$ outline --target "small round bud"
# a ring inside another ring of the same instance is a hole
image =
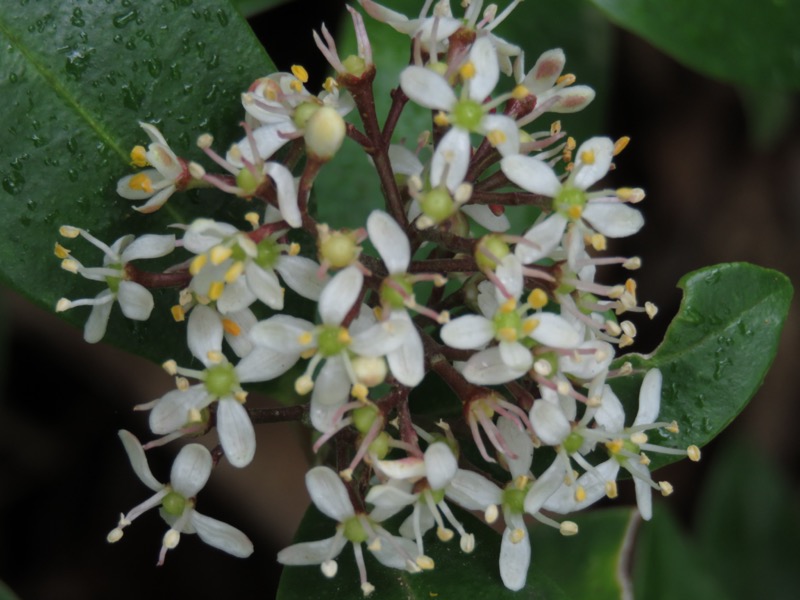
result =
[[[341,146],[346,134],[346,126],[344,120],[334,108],[324,106],[317,109],[307,122],[305,132],[306,150],[312,155],[320,160],[326,161],[333,157]]]

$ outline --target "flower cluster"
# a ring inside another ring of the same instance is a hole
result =
[[[318,96],[306,90],[308,75],[302,66],[258,78],[242,96],[244,136],[223,155],[212,150],[213,136],[200,134],[197,147],[222,173],[175,153],[155,126],[142,123],[151,145],[132,149],[132,164],[145,169],[118,181],[121,197],[148,201],[136,210],[150,213],[189,187],[214,188],[229,196],[231,208],[248,207],[239,223],[205,218],[177,226],[178,235],[125,236],[108,247],[82,228],[62,226],[62,237],[85,239],[104,252],[102,267],[84,268],[61,243],[55,247],[64,269],[107,286],[93,300],[60,300],[56,310],[92,305],[84,336],[91,343],[102,338],[115,299],[128,319],[147,320],[154,306],[151,288],[173,288],[172,317],[185,325],[186,345],[199,366],[181,366],[165,355],[164,368],[175,377],[176,389],[136,409],[148,412],[153,439],[143,447],[127,431],[120,434],[135,471],[156,495],[121,518],[108,541],[120,540],[123,528],[147,508],[158,505],[171,527],[164,539],[159,565],[184,531],[239,557],[253,550],[242,533],[194,511],[195,497],[211,473],[211,454],[197,443],[184,446],[175,460],[170,485],[159,484],[149,472],[143,450],[216,428],[220,454],[235,467],[247,467],[256,452],[255,424],[289,418],[305,419],[319,434],[313,449],[334,445],[333,464],[311,468],[305,479],[313,503],[336,523],[332,538],[292,545],[277,556],[284,565],[318,564],[327,578],[337,574],[336,557],[352,543],[364,595],[372,593],[361,544],[384,566],[416,573],[435,568],[435,557],[425,553],[425,539],[432,528],[444,543],[458,535],[460,550],[470,554],[477,541],[451,506],[482,512],[487,523],[504,520],[498,575],[510,590],[524,588],[532,557],[526,515],[569,536],[579,533],[576,523],[551,517],[585,508],[604,497],[615,498],[621,468],[633,477],[641,517],[651,518],[651,489],[668,496],[672,485],[650,475],[648,453],[661,452],[699,459],[698,448],[672,449],[649,443],[648,431],[677,431],[678,423],[659,420],[662,374],[656,369],[637,372],[617,354],[637,336],[627,313],[655,314],[655,305],[639,302],[633,278],[607,285],[597,278],[603,265],[640,268],[639,258],[606,256],[607,239],[632,236],[642,227],[642,189],[599,187],[628,141],[595,136],[578,144],[555,121],[538,126],[545,114],[577,112],[592,101],[594,92],[563,73],[566,58],[558,48],[544,53],[526,73],[520,49],[492,33],[518,2],[497,15],[497,6],[470,2],[463,17],[453,16],[448,2],[427,3],[418,18],[408,18],[369,0],[359,0],[366,13],[411,37],[411,63],[401,72],[386,125],[378,125],[372,86],[378,68],[361,14],[351,8],[359,54],[342,58],[326,28],[314,39],[335,72]],[[385,202],[349,230],[337,230],[317,221],[309,202],[319,170],[336,167],[335,155],[343,143],[362,145],[381,181]],[[273,380],[292,371],[296,404],[266,415],[248,408],[248,384]],[[411,408],[440,402],[416,392],[425,378],[440,378],[462,407],[435,424]],[[408,101],[431,110],[431,130],[420,133],[414,151],[392,139]],[[637,413],[631,420],[612,386],[615,378],[642,376]],[[512,205],[538,206],[541,215],[532,223],[514,223],[505,212]],[[174,254],[173,264],[162,272],[143,271],[137,263]],[[297,314],[286,293],[316,302],[316,314]],[[394,533],[387,521],[402,513],[406,517]],[[362,127],[342,119],[355,107]],[[534,450],[546,466],[533,471]]]

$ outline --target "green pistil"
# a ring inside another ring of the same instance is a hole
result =
[[[496,335],[499,339],[511,342],[522,336],[522,317],[515,311],[506,312],[498,311],[493,318],[493,323]]]
[[[439,490],[427,490],[433,500],[437,505],[444,500],[445,494],[445,489]]]
[[[303,129],[311,117],[319,108],[318,104],[311,102],[306,102],[301,104],[296,108],[292,119],[299,129]]]
[[[419,199],[420,206],[424,214],[430,218],[433,222],[438,224],[451,216],[454,211],[454,202],[446,188],[441,187],[437,187],[423,194]]]
[[[406,298],[413,297],[413,287],[407,274],[396,274],[388,277],[382,282],[380,290],[380,297],[383,304],[391,306],[394,309],[400,309],[404,307]],[[397,288],[401,288],[402,294]]]
[[[572,220],[579,219],[587,202],[587,198],[586,193],[582,190],[565,184],[556,195],[553,201],[553,208]]]
[[[477,129],[484,115],[484,111],[480,103],[472,100],[461,100],[456,103],[452,115],[452,120],[454,124],[464,129],[472,131]]]
[[[274,240],[267,237],[260,241],[257,246],[257,255],[255,259],[256,264],[265,269],[273,269],[281,253],[281,251],[278,243]]]
[[[584,442],[584,438],[576,432],[571,432],[564,441],[562,445],[569,455],[579,451]]]
[[[243,168],[236,174],[236,183],[239,188],[241,188],[245,196],[251,196],[255,194],[263,179],[258,178],[247,168]]]
[[[487,235],[482,238],[476,248],[475,257],[477,264],[479,268],[493,270],[499,263],[489,256],[491,255],[500,261],[510,253],[510,247],[500,237],[493,235]]]
[[[318,336],[318,347],[320,354],[324,357],[331,357],[339,354],[349,345],[350,339],[346,328],[333,325],[325,325]]]
[[[180,516],[184,511],[187,501],[182,495],[174,491],[170,491],[162,500],[162,507],[167,514],[174,516]]]
[[[378,408],[372,405],[366,405],[356,409],[352,412],[353,424],[360,433],[364,434],[368,433],[377,417],[379,412]]]
[[[323,260],[327,260],[330,265],[335,268],[342,268],[351,264],[358,256],[358,246],[350,235],[340,232],[333,232],[320,242],[320,254]]]
[[[391,436],[385,432],[381,432],[373,441],[368,448],[370,454],[375,456],[379,460],[383,460],[388,454],[391,448],[390,446]]]
[[[513,481],[502,493],[502,501],[504,506],[508,508],[511,513],[516,514],[520,514],[524,512],[524,501],[531,484],[527,484],[523,489],[519,489]]]
[[[366,63],[363,58],[355,55],[349,55],[342,63],[348,73],[356,77],[360,77],[366,72]]]
[[[109,276],[105,278],[110,291],[114,294],[118,293],[120,284],[122,280],[122,277]],[[123,266],[120,262],[119,263],[106,265],[106,268],[118,270],[121,272],[123,271]]]
[[[212,395],[219,398],[231,395],[238,389],[238,378],[234,366],[229,363],[225,363],[209,367],[205,372],[205,386],[208,392]]]
[[[362,524],[359,517],[354,515],[354,516],[348,518],[343,522],[345,538],[351,542],[358,544],[362,543],[368,540],[369,537]]]

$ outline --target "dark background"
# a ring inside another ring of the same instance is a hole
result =
[[[4,295],[3,372],[0,416],[0,577],[25,599],[162,598],[268,598],[274,596],[280,571],[274,554],[288,543],[308,501],[303,485],[305,436],[290,425],[276,425],[260,432],[258,457],[243,473],[222,465],[199,500],[198,510],[247,531],[257,550],[248,560],[238,560],[202,544],[195,536],[184,536],[178,549],[169,552],[164,568],[154,568],[166,524],[155,513],[142,516],[113,547],[104,540],[120,515],[148,497],[150,492],[134,476],[114,431],[124,427],[146,438],[146,418],[129,407],[158,397],[173,385],[157,366],[105,346],[83,344],[80,332],[8,292]],[[795,282],[800,280],[800,113],[795,102],[793,116],[771,140],[756,140],[740,93],[730,86],[710,80],[683,67],[632,35],[616,30],[614,80],[611,96],[608,133],[613,137],[629,135],[634,141],[618,162],[625,181],[647,189],[645,230],[619,251],[642,255],[644,266],[637,276],[641,298],[652,299],[662,310],[651,325],[640,324],[636,350],[652,350],[677,309],[680,294],[674,285],[684,273],[713,263],[744,260],[783,271]],[[734,437],[747,439],[796,479],[799,455],[794,424],[800,414],[792,375],[799,354],[796,304],[789,318],[775,364],[759,394],[734,424],[705,450],[700,465],[673,465],[662,476],[676,485],[669,503],[690,527],[693,503],[718,449]],[[298,62],[314,73],[325,72],[309,32],[325,21],[332,29],[343,3],[299,0],[250,21],[280,70]],[[154,475],[166,481],[171,460],[163,453],[152,456]]]

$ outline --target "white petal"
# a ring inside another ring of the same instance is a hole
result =
[[[160,398],[149,414],[149,423],[152,433],[159,435],[165,435],[180,430],[186,423],[190,409],[202,409],[212,400],[203,384],[192,386],[186,390],[172,390]]]
[[[346,544],[348,540],[342,535],[337,535],[333,537],[323,540],[294,544],[280,551],[277,556],[278,562],[285,565],[301,566],[306,565],[315,565],[320,564],[339,555]]]
[[[659,369],[650,369],[646,374],[642,382],[639,395],[639,408],[633,426],[654,423],[658,416],[660,409],[662,382],[662,375]]]
[[[505,157],[515,155],[519,152],[519,130],[514,120],[504,115],[490,114],[486,114],[482,119],[480,123],[481,132],[487,135],[495,130],[503,133],[502,141],[495,146],[500,154]]]
[[[189,227],[183,237],[183,244],[186,249],[195,254],[201,254],[206,252],[226,238],[235,235],[239,230],[230,224],[218,222],[208,219],[196,219]]]
[[[369,216],[367,222],[367,229],[370,240],[377,250],[386,266],[390,274],[405,273],[408,267],[411,255],[409,241],[404,231],[391,216],[381,210],[374,210]]]
[[[421,162],[415,153],[409,150],[404,146],[393,144],[389,146],[388,153],[390,163],[395,174],[405,175],[408,176],[421,174],[424,168]]]
[[[365,499],[365,501],[377,507],[385,508],[394,507],[401,508],[414,503],[418,497],[418,494],[414,494],[395,485],[379,484],[371,487]],[[379,468],[383,469],[379,462]],[[395,461],[384,461],[387,462],[397,462]]]
[[[499,564],[501,577],[505,586],[512,591],[521,590],[525,585],[531,557],[531,550],[529,536],[523,520],[520,515],[513,515],[519,518],[512,518],[504,530],[501,545]],[[524,537],[515,544],[512,540],[512,534],[515,529],[519,529],[525,533]]]
[[[523,290],[523,281],[522,264],[517,256],[510,254],[504,257],[496,269],[496,274],[506,291],[515,299],[519,297]],[[502,303],[506,300],[506,296],[500,292],[499,287],[497,290],[497,297],[498,303]]]
[[[502,501],[502,490],[483,476],[471,471],[459,469],[446,489],[446,496],[467,510],[484,510],[491,505],[499,505]]]
[[[554,213],[544,220],[530,228],[523,237],[537,245],[535,247],[522,244],[517,244],[515,248],[515,255],[524,264],[530,264],[550,255],[560,242],[565,230],[568,221],[564,216],[558,213]]]
[[[417,66],[409,66],[400,73],[400,84],[403,91],[412,101],[426,108],[447,111],[456,103],[457,99],[455,94],[448,82],[440,75],[426,68]]]
[[[164,488],[164,486],[151,474],[145,453],[140,442],[134,435],[129,432],[124,430],[119,430],[118,435],[123,444],[134,472],[147,487],[154,491],[158,491]]]
[[[350,348],[353,352],[363,356],[372,357],[384,356],[396,350],[403,344],[406,337],[413,325],[408,321],[400,319],[390,319],[379,323],[353,336]]]
[[[426,476],[426,464],[423,459],[416,457],[408,457],[403,459],[391,460],[384,460],[378,461],[378,469],[382,472],[389,478],[395,480],[409,480],[413,481]]]
[[[409,557],[416,557],[418,550],[416,543],[408,539],[397,536],[390,536],[392,540],[382,543],[379,550],[370,550],[374,557],[383,565],[390,568],[407,570]]]
[[[93,305],[89,316],[84,328],[84,338],[86,342],[91,343],[99,342],[105,334],[113,303],[112,292],[107,289],[101,292],[95,299],[98,300],[108,298],[108,300],[103,302],[99,302]]]
[[[614,457],[596,466],[594,471],[585,473],[578,478],[576,484],[582,486],[586,493],[585,499],[579,503],[575,499],[575,486],[562,486],[544,503],[543,509],[563,514],[574,512],[582,509],[598,501],[606,495],[606,481],[615,481],[620,465]]]
[[[595,97],[595,92],[591,87],[584,85],[576,85],[558,91],[556,95],[557,101],[548,108],[548,112],[558,113],[562,114],[578,112],[592,102]]]
[[[319,264],[307,257],[282,255],[276,263],[275,269],[280,274],[287,286],[306,299],[319,300],[322,290],[329,279],[327,275],[322,278],[318,277]]]
[[[226,284],[222,293],[216,304],[217,309],[223,314],[240,311],[252,305],[257,300],[256,295],[248,286],[248,282],[245,277],[240,277],[231,283]]]
[[[467,362],[463,372],[464,377],[472,383],[483,385],[497,385],[508,382],[521,377],[526,374],[527,369],[523,370],[515,369],[504,363],[501,357],[499,348],[493,347],[472,356]]]
[[[317,508],[324,514],[334,520],[341,522],[354,515],[354,510],[344,484],[338,475],[330,468],[321,466],[310,469],[305,477],[306,484],[310,497]]]
[[[208,353],[221,351],[224,332],[221,317],[210,307],[202,305],[196,305],[190,314],[187,326],[187,342],[191,353],[207,367],[212,364],[208,357]]]
[[[217,421],[217,429],[222,447],[229,462],[236,467],[243,467],[249,464],[254,457],[256,446],[255,432],[249,416],[243,405],[232,398],[223,398],[219,401],[216,415]]]
[[[239,558],[245,558],[251,555],[254,549],[252,543],[246,535],[235,527],[193,511],[191,521],[199,537],[207,544]]]
[[[640,211],[625,204],[617,202],[598,202],[588,202],[583,211],[582,217],[591,224],[594,229],[606,236],[612,238],[628,237],[638,232],[644,224],[644,219]]]
[[[571,182],[579,188],[585,190],[605,176],[609,170],[613,157],[614,144],[609,137],[595,137],[589,139],[580,146],[575,154],[575,165],[573,171],[575,175]],[[591,164],[585,163],[583,157],[588,154],[592,156]]]
[[[420,383],[425,376],[424,363],[424,351],[421,339],[417,330],[412,325],[409,333],[405,336],[404,341],[397,349],[390,352],[385,356],[393,376],[403,385],[410,387],[414,387]],[[401,313],[409,320],[407,313]]]
[[[351,383],[342,358],[338,356],[327,359],[316,379],[312,395],[310,409],[310,417],[312,424],[318,431],[327,432],[333,425],[332,420],[339,408],[348,400]]]
[[[245,383],[267,381],[274,379],[282,375],[295,365],[299,358],[298,353],[276,351],[270,348],[262,347],[256,347],[243,358],[237,365],[235,369],[240,382]]]
[[[264,173],[270,176],[274,181],[276,188],[279,208],[284,220],[291,226],[296,228],[302,226],[302,218],[298,204],[297,192],[293,175],[285,166],[277,163],[269,162],[264,165]]]
[[[566,60],[565,55],[562,49],[556,48],[547,51],[541,54],[534,66],[526,76],[522,83],[529,91],[537,96],[548,90],[553,86],[563,70]]]
[[[477,349],[483,347],[494,338],[494,327],[491,321],[483,316],[475,315],[463,315],[450,321],[443,326],[440,332],[442,340],[449,346],[453,348],[464,349]]]
[[[143,175],[149,178],[154,186],[165,179],[156,169],[149,168],[141,170],[137,173],[125,176],[118,180],[117,185],[117,193],[124,198],[130,200],[142,200],[150,198],[154,193],[148,192],[138,188],[135,189],[130,187],[130,181],[136,176]]]
[[[497,427],[509,448],[513,453],[517,455],[516,459],[505,454],[505,459],[512,477],[525,476],[529,475],[534,450],[533,443],[529,434],[525,429],[520,430],[515,422],[502,416],[497,420]]]
[[[164,205],[171,196],[176,190],[176,185],[170,185],[163,188],[155,194],[144,204],[134,207],[134,210],[144,214],[148,214],[154,212]]]
[[[481,36],[473,44],[469,54],[469,59],[475,68],[475,75],[469,82],[469,97],[476,102],[482,103],[493,91],[499,79],[499,67],[496,50],[489,37]]]
[[[432,490],[439,490],[445,488],[450,482],[457,472],[458,466],[457,460],[449,446],[443,442],[435,442],[426,449],[424,456],[424,462],[426,470],[426,477],[430,485]]]
[[[501,161],[501,169],[510,180],[527,191],[553,198],[561,190],[561,183],[552,168],[544,162],[533,157],[518,155],[504,157]]]
[[[186,498],[194,497],[204,487],[210,476],[212,465],[212,458],[208,449],[201,445],[192,443],[183,447],[173,462],[170,478],[172,488]]]
[[[477,300],[478,306],[481,312],[488,320],[492,320],[498,310],[500,305],[505,298],[498,302],[498,293],[497,289],[492,282],[485,280],[478,283],[478,296]]]
[[[253,131],[253,136],[255,140],[259,157],[254,159],[248,138],[241,139],[237,145],[241,153],[241,157],[249,162],[254,163],[259,159],[268,159],[279,149],[289,141],[287,138],[281,136],[280,133],[289,134],[297,133],[297,127],[292,123],[288,121],[283,121],[279,123],[267,125],[258,128]],[[233,153],[229,151],[226,155],[226,159],[237,167],[243,167],[245,163]]]
[[[559,348],[564,348],[568,349],[577,347],[581,341],[579,333],[570,323],[560,316],[550,313],[542,312],[535,315],[539,322],[538,326],[531,332],[530,337],[544,345]]]
[[[530,369],[533,363],[533,359],[530,350],[523,345],[517,342],[508,343],[510,342],[501,341],[498,347],[502,361],[509,367],[516,371],[526,371]]]
[[[601,404],[597,409],[593,418],[598,425],[607,431],[612,432],[621,432],[625,424],[625,416],[623,407],[620,401],[609,386],[605,384],[601,400]]]
[[[435,518],[426,504],[419,504],[414,508],[419,514],[419,532],[423,535],[436,525]],[[412,512],[403,522],[398,530],[401,536],[412,540],[416,540],[416,532],[414,526],[414,513]]]
[[[461,211],[465,213],[483,227],[493,232],[506,232],[510,227],[510,223],[506,214],[496,215],[485,205],[466,205],[462,206]]]
[[[265,269],[253,262],[249,262],[245,268],[245,273],[247,284],[250,289],[260,301],[275,310],[283,310],[284,298],[283,290],[277,277],[273,271]]]
[[[356,267],[352,266],[338,272],[328,283],[322,291],[319,302],[319,312],[324,325],[339,325],[353,306],[359,295],[363,284],[363,274]]]
[[[148,234],[139,237],[132,242],[122,253],[121,257],[123,264],[137,259],[154,258],[165,256],[173,251],[175,247],[175,235],[162,235]]]
[[[564,469],[557,459],[542,475],[538,477],[526,495],[524,503],[524,509],[529,514],[534,515],[540,511],[547,500],[558,490],[564,486]]]
[[[301,344],[300,339],[304,334],[313,330],[314,326],[306,320],[286,315],[276,315],[266,320],[258,323],[250,330],[250,336],[254,343],[279,352],[299,355],[303,349],[309,348],[308,344]]]
[[[578,350],[594,349],[595,354],[581,354],[576,352],[559,358],[559,366],[564,373],[570,374],[585,379],[592,379],[608,368],[614,356],[614,348],[606,342],[594,340],[580,344]],[[601,359],[596,358],[598,353],[601,355]]]
[[[634,475],[634,482],[638,509],[643,520],[647,521],[652,519],[652,489],[648,482],[637,477],[637,474],[649,478],[649,473],[646,466],[629,460],[626,464],[626,468]]]
[[[553,446],[561,444],[571,432],[571,427],[569,422],[559,406],[545,400],[539,400],[534,402],[530,412],[530,417],[531,423],[537,435],[546,445]]]
[[[247,309],[230,313],[225,317],[239,327],[239,332],[236,334],[226,331],[224,337],[236,355],[241,358],[248,355],[253,350],[253,344],[249,335],[250,330],[254,327],[257,321],[255,316],[252,311]]]
[[[119,290],[117,294],[117,299],[124,315],[130,319],[143,321],[148,319],[152,311],[154,304],[153,298],[151,292],[143,286],[133,281],[121,281],[119,284]]]
[[[471,146],[469,133],[461,128],[453,127],[443,136],[436,148],[432,157],[430,178],[432,186],[437,187],[443,183],[451,193],[455,193],[456,188],[463,183],[471,157]],[[446,171],[446,178],[443,182],[442,178]]]

